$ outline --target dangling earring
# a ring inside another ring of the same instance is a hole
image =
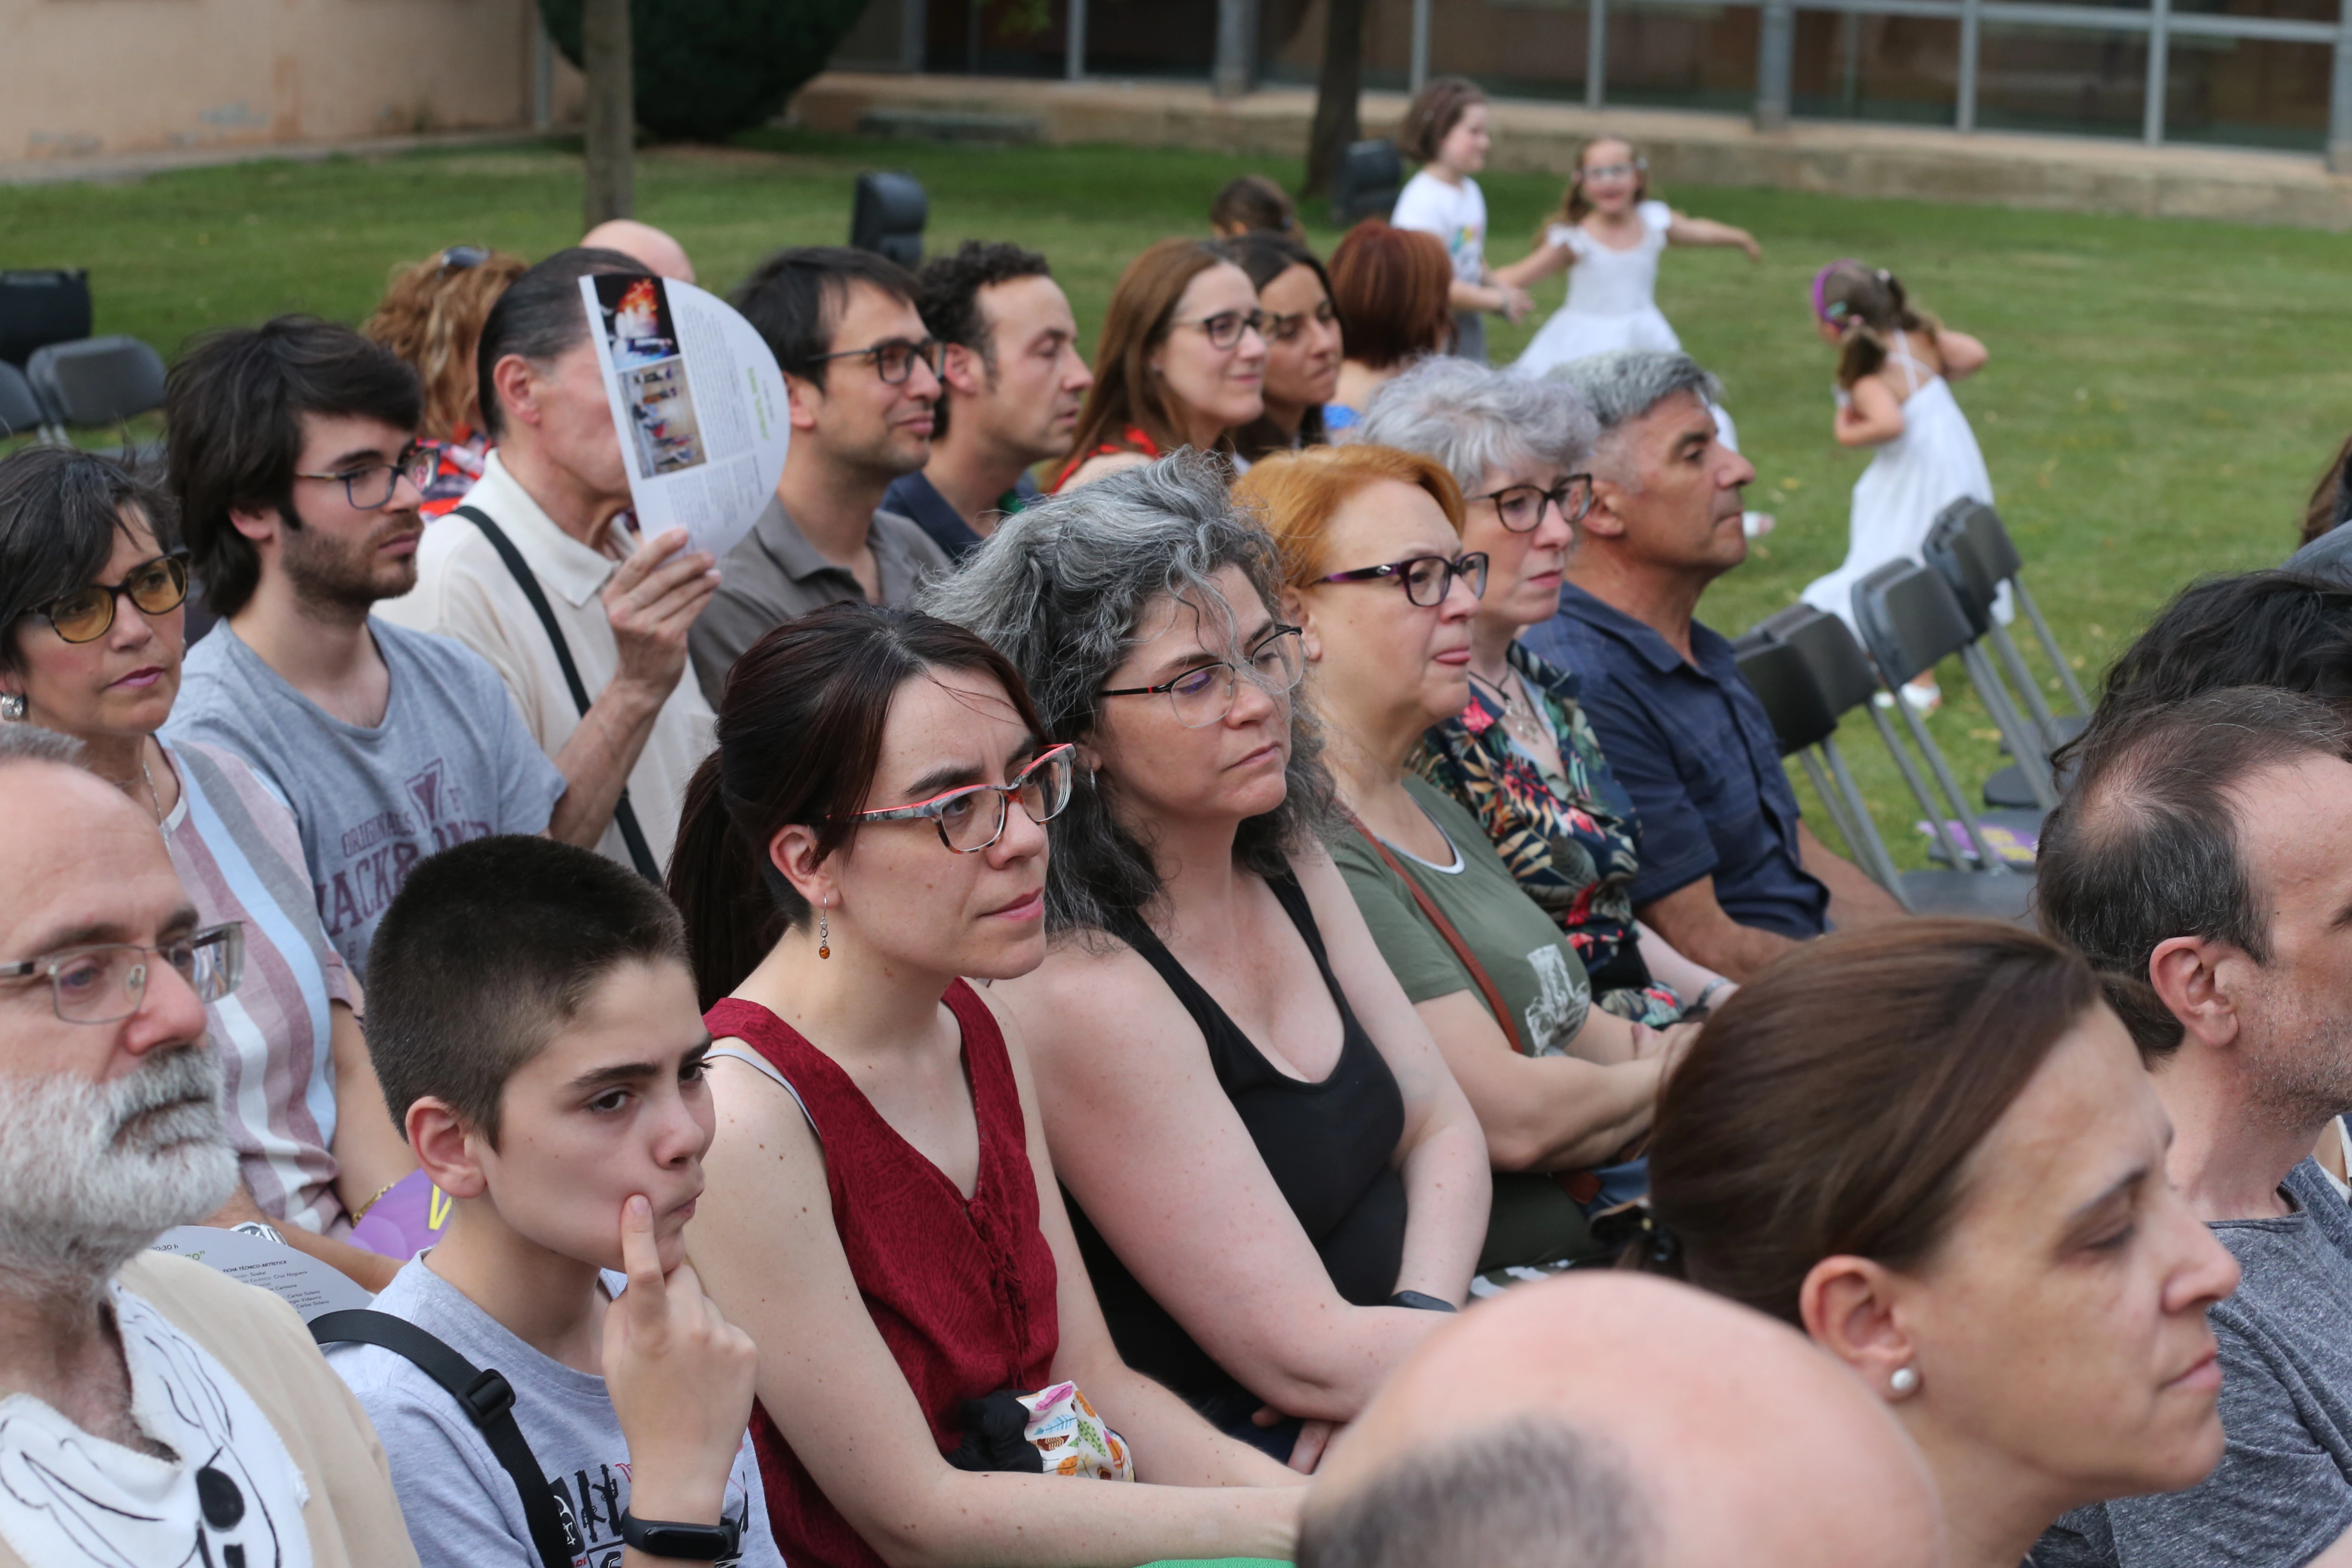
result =
[[[829,940],[829,925],[826,908],[821,905],[820,911],[820,939],[819,956],[821,960],[829,959],[830,953]]]
[[[1920,1375],[1913,1367],[1907,1365],[1895,1369],[1890,1378],[1890,1388],[1896,1397],[1906,1397],[1916,1392],[1920,1385]]]
[[[19,722],[26,719],[27,711],[27,700],[22,693],[0,693],[0,721]]]

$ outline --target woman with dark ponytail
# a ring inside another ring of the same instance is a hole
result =
[[[1018,1032],[971,984],[1024,974],[1045,959],[1045,824],[1069,801],[1072,748],[1049,745],[1022,681],[1006,659],[971,633],[923,615],[856,604],[820,610],[772,630],[730,671],[717,724],[718,747],[692,780],[667,886],[686,918],[713,1046],[709,1071],[719,1125],[688,1244],[708,1289],[761,1348],[753,1431],[778,1545],[795,1568],[877,1568],[884,1563],[1070,1564],[1288,1554],[1302,1479],[1252,1447],[1220,1436],[1168,1392],[1127,1368],[1112,1345],[1059,1197]],[[1070,1478],[1097,1476],[1162,1484],[1097,1487]]]
[[[1868,574],[1895,560],[1917,560],[1934,519],[1947,505],[1966,496],[1990,505],[1994,496],[1982,453],[1950,385],[1980,369],[1990,355],[1981,342],[1912,308],[1901,281],[1884,269],[1842,259],[1823,268],[1812,281],[1811,298],[1818,335],[1839,349],[1833,437],[1843,447],[1877,448],[1853,492],[1849,553],[1838,570],[1807,585],[1804,601],[1853,623],[1852,589]],[[1906,686],[1904,698],[1923,712],[1933,710],[1942,696],[1930,671]],[[2005,622],[2009,616],[2005,590],[1997,612]]]
[[[2130,1038],[2081,958],[2032,933],[1986,921],[1921,920],[1810,942],[1752,978],[1712,1016],[1661,1096],[1651,1153],[1653,1230],[1638,1243],[1645,1263],[1800,1327],[1886,1398],[1919,1445],[1942,1491],[1955,1568],[2050,1567],[2099,1560],[2067,1511],[2116,1498],[2193,1486],[2221,1459],[2220,1373],[2205,1310],[2235,1289],[2238,1267],[2166,1177],[2169,1123]]]

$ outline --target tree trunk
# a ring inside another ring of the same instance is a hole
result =
[[[584,227],[633,216],[635,116],[630,0],[584,0],[583,14],[583,60],[586,84]]]
[[[1325,195],[1346,146],[1360,138],[1360,101],[1363,51],[1363,32],[1367,0],[1329,0],[1325,48],[1307,156],[1307,173],[1302,195]]]

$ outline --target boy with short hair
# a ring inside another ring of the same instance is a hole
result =
[[[715,1125],[702,1064],[708,1047],[679,917],[656,888],[598,854],[543,839],[500,836],[456,846],[418,865],[381,923],[371,953],[369,1046],[388,1101],[425,1172],[456,1205],[439,1244],[404,1268],[374,1303],[513,1384],[515,1420],[572,1527],[575,1563],[606,1568],[708,1561],[780,1568],[748,1432],[757,1352],[702,1293],[682,1243]],[[517,1486],[458,1402],[415,1363],[383,1348],[345,1345],[330,1355],[369,1414],[387,1452],[407,1523],[426,1568],[542,1568]]]

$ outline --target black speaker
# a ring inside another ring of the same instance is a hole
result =
[[[877,253],[910,269],[919,266],[922,254],[922,237],[928,216],[928,200],[922,185],[909,174],[895,172],[877,172],[860,174],[856,181],[850,246]]]
[[[1374,138],[1353,142],[1345,150],[1334,175],[1330,211],[1333,224],[1345,227],[1369,216],[1385,217],[1391,212],[1403,183],[1403,158],[1395,144],[1389,140]]]

